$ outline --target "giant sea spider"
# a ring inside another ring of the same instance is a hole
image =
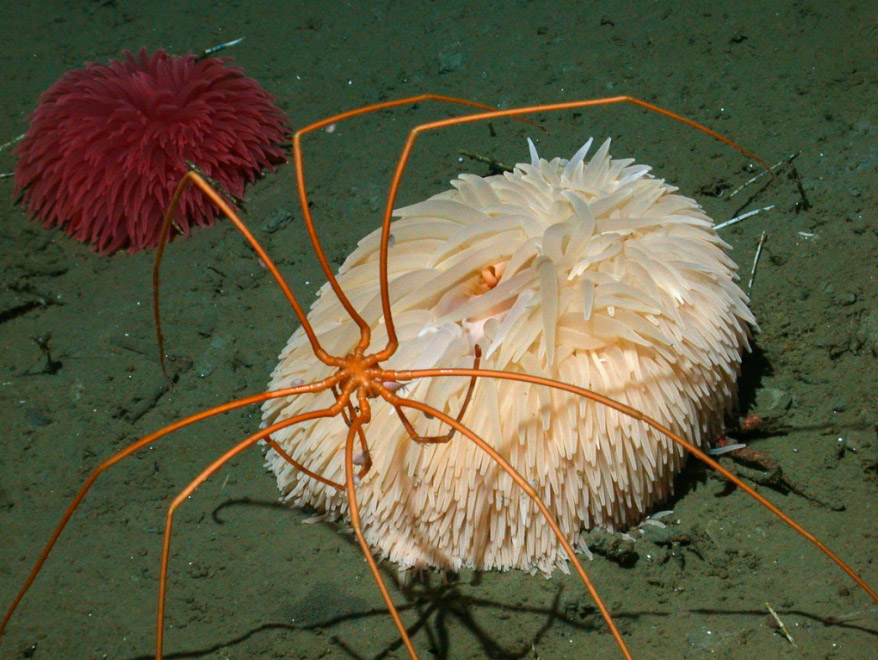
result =
[[[35,579],[67,523],[99,475],[112,465],[175,431],[217,414],[274,399],[332,391],[334,404],[279,420],[248,437],[208,465],[169,505],[164,532],[157,615],[156,658],[162,657],[167,579],[174,515],[181,504],[205,481],[232,458],[262,440],[303,474],[345,494],[354,532],[404,645],[413,659],[418,656],[405,625],[392,600],[364,536],[357,504],[357,485],[371,470],[368,432],[373,400],[380,398],[395,408],[411,440],[418,443],[473,442],[496,463],[534,504],[560,542],[573,567],[591,595],[624,657],[632,657],[608,607],[604,604],[568,540],[533,486],[489,443],[461,422],[468,399],[456,417],[404,395],[398,385],[425,378],[466,378],[471,386],[479,379],[502,379],[563,391],[613,409],[657,430],[739,487],[815,545],[878,602],[878,595],[823,543],[697,447],[663,425],[627,405],[572,384],[521,373],[501,372],[479,368],[479,350],[475,354],[472,367],[410,370],[388,369],[381,367],[399,348],[390,302],[388,268],[391,237],[391,218],[403,174],[418,136],[426,132],[477,121],[621,103],[633,104],[683,123],[716,138],[766,166],[761,159],[726,138],[696,122],[646,102],[626,96],[499,110],[469,101],[433,95],[424,95],[368,106],[320,120],[294,133],[293,154],[299,196],[308,233],[326,279],[359,332],[359,340],[343,355],[333,355],[323,348],[301,305],[265,250],[220,194],[196,172],[190,172],[180,183],[165,220],[163,236],[156,254],[154,275],[156,322],[161,355],[163,342],[158,315],[158,284],[159,268],[177,200],[186,186],[195,185],[216,204],[246,238],[276,280],[295,313],[317,358],[333,372],[326,378],[240,399],[191,415],[141,439],[102,462],[74,498],[0,624],[2,635],[19,603]],[[380,243],[380,303],[388,338],[385,346],[371,353],[371,329],[338,283],[318,240],[305,186],[301,141],[303,135],[359,115],[425,100],[443,101],[480,109],[479,113],[422,124],[411,131],[398,161],[386,203]],[[298,423],[340,416],[347,426],[344,448],[344,481],[333,481],[297,461],[272,439],[272,434]],[[421,436],[403,411],[415,410],[443,422],[453,433],[436,436]]]

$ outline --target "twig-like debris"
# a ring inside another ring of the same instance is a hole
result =
[[[491,173],[494,174],[499,174],[505,172],[512,172],[514,168],[507,165],[494,159],[467,151],[461,150],[459,152],[462,156],[487,164]]]
[[[774,208],[774,204],[769,206],[742,214],[719,224],[714,227],[715,230],[719,230],[748,218],[761,212],[770,210]]]
[[[797,648],[796,644],[784,624],[775,611],[767,601],[765,605],[768,610],[776,623],[778,628],[792,646]]]
[[[763,170],[749,179],[731,193],[728,198],[730,199],[740,192],[745,188],[758,180],[766,174],[767,170]],[[796,153],[789,156],[789,157],[778,162],[769,168],[769,171],[773,174],[779,169],[785,165],[790,163],[798,156],[800,152],[796,152]]]
[[[26,133],[23,133],[18,136],[0,145],[0,152],[15,144],[22,140],[25,137]]]
[[[792,165],[791,169],[790,176],[794,181],[800,196],[800,200],[795,205],[795,209],[796,213],[807,210],[812,206],[806,195],[805,190],[800,178],[796,167]]]
[[[213,188],[241,211],[247,213],[244,207],[245,201],[236,197],[226,190],[226,188],[203,172],[196,164],[188,160],[184,160],[189,170],[193,171],[210,183]],[[182,228],[172,217],[171,224],[177,232],[184,233]]]
[[[243,41],[244,37],[240,37],[231,41],[220,44],[206,49],[196,57],[196,60],[201,60],[212,55],[217,52],[227,48],[232,47]]]
[[[763,231],[755,254],[750,276],[747,287],[749,296],[755,277],[757,265],[760,257],[763,245],[766,239],[766,233],[767,232]]]
[[[205,172],[194,163],[188,160],[185,160],[187,167],[202,177],[223,196],[233,204],[242,209],[246,203],[246,201],[233,195],[220,183],[206,174]]]

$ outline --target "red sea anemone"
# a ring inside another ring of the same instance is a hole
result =
[[[159,49],[150,56],[143,48],[136,56],[126,51],[123,59],[104,64],[90,62],[85,68],[68,72],[41,96],[24,139],[16,149],[15,188],[30,215],[48,226],[61,226],[73,238],[91,244],[103,254],[126,248],[130,253],[157,244],[163,217],[175,187],[191,162],[234,197],[241,197],[246,183],[254,181],[262,171],[286,160],[280,144],[289,124],[271,96],[241,70],[217,58],[197,59],[193,53],[175,57]],[[193,188],[184,194],[175,218],[177,231],[187,236],[192,226],[210,226],[216,209]]]

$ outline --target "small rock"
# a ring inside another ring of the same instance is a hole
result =
[[[446,74],[455,72],[461,68],[463,63],[463,56],[460,50],[461,45],[460,42],[455,42],[443,48],[438,55],[439,63],[439,74]]]
[[[756,391],[756,400],[753,412],[765,422],[778,420],[784,416],[792,403],[792,397],[788,392],[776,388],[766,387]]]
[[[0,488],[0,510],[10,510],[14,507],[14,503],[11,498],[6,491]]]
[[[25,414],[26,420],[31,427],[36,428],[41,428],[53,422],[52,418],[42,412],[42,411],[34,409],[28,409]]]
[[[871,351],[872,355],[878,357],[878,310],[872,310],[861,319],[857,333],[857,337],[862,347],[867,350]]]

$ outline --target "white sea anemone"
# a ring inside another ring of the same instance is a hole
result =
[[[570,159],[541,160],[531,142],[531,163],[518,165],[514,172],[485,178],[464,174],[452,183],[453,189],[395,212],[389,261],[390,295],[400,346],[384,368],[472,367],[476,343],[483,349],[482,367],[543,376],[588,388],[634,407],[702,447],[717,432],[734,400],[736,379],[753,320],[723,241],[698,205],[630,159],[611,160],[608,140],[586,161],[591,139]],[[457,433],[449,443],[427,446],[411,441],[391,406],[375,398],[372,421],[366,430],[374,466],[356,488],[366,538],[375,552],[404,567],[525,569],[547,573],[566,566],[566,556],[535,506],[500,468],[471,442]],[[668,496],[684,452],[648,426],[586,399],[526,384],[480,377],[463,423],[490,443],[535,487],[572,544],[584,528],[622,529],[641,520],[648,509]],[[329,479],[342,483],[346,423],[339,417],[296,425],[272,436],[294,459]],[[339,270],[339,283],[373,330],[372,346],[382,348],[386,340],[378,293],[378,231],[365,237]],[[266,459],[287,502],[334,516],[347,515],[345,494],[301,474],[271,450]],[[326,350],[338,356],[349,352],[360,336],[327,284],[323,287],[308,316]],[[316,359],[300,328],[284,348],[269,388],[327,377],[331,370]],[[460,409],[470,380],[461,377],[416,381],[406,387],[404,396],[424,401],[454,417]],[[266,424],[333,403],[331,393],[266,401],[262,415]],[[436,420],[411,412],[411,419],[420,435],[440,435],[447,430]]]

